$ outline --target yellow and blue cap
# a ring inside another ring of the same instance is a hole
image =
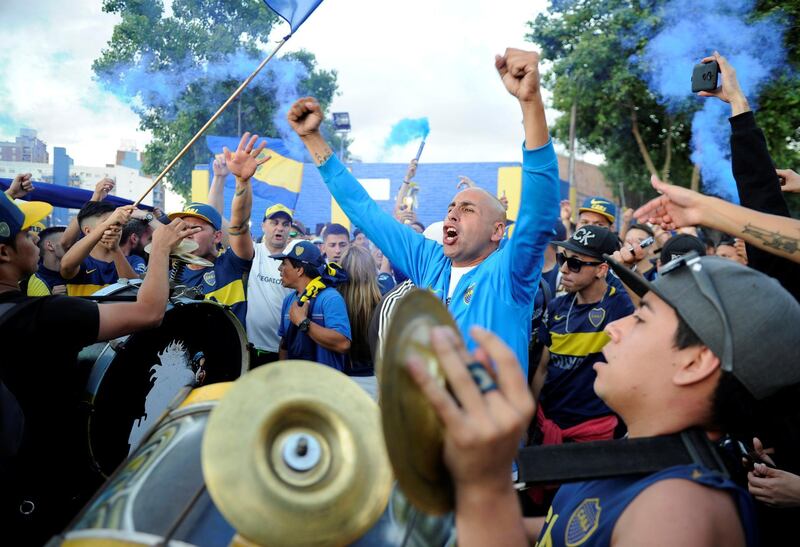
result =
[[[38,201],[24,201],[14,202],[5,192],[0,192],[0,242],[7,242],[13,240],[18,233],[29,228],[46,217],[52,212],[53,208],[50,204]]]
[[[191,202],[182,211],[171,213],[167,216],[170,220],[174,220],[175,218],[192,217],[199,218],[211,224],[214,230],[220,230],[222,225],[222,218],[219,212],[212,206],[204,203],[196,202]]]
[[[291,209],[282,204],[278,203],[267,208],[264,214],[264,219],[269,219],[276,215],[280,214],[284,214],[288,216],[290,221],[294,220],[293,219],[293,213]]]
[[[616,207],[613,202],[605,198],[594,196],[585,199],[582,205],[579,209],[579,212],[592,212],[597,213],[605,217],[613,224],[616,217]]]

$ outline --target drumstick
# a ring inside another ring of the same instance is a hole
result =
[[[151,186],[144,193],[133,205],[137,207],[141,202],[156,186],[204,133],[211,125],[239,95],[263,68],[275,55],[292,35],[288,35],[281,40],[269,56],[261,62],[255,70],[240,85],[233,93],[191,139],[177,155],[155,179]]]

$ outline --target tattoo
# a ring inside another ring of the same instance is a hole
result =
[[[743,235],[751,235],[763,242],[765,247],[772,248],[790,254],[797,253],[800,248],[800,239],[783,235],[777,232],[771,231],[748,224],[746,224],[742,232]]]
[[[243,195],[246,191],[246,188],[236,188],[234,196],[236,197],[239,196]]]
[[[326,147],[326,150],[323,150],[321,155],[319,152],[315,153],[315,161],[318,166],[324,164],[333,154],[332,150]]]
[[[249,234],[249,228],[250,218],[249,216],[242,220],[242,224],[234,225],[230,225],[227,230],[229,235],[234,236]]]

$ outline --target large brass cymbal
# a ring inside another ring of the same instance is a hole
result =
[[[221,512],[243,538],[263,546],[325,546],[346,545],[362,535],[378,520],[386,506],[391,489],[392,475],[383,443],[378,407],[368,394],[345,375],[329,367],[306,361],[286,361],[258,368],[237,380],[209,417],[202,448],[203,473],[210,495]]]
[[[431,404],[408,373],[407,366],[408,356],[415,355],[422,359],[428,371],[442,386],[446,386],[445,377],[430,343],[431,329],[435,326],[450,326],[458,333],[458,329],[443,303],[427,290],[414,290],[400,300],[393,314],[382,356],[380,384],[380,398],[384,435],[389,456],[400,489],[417,508],[432,515],[443,514],[454,509],[453,484],[443,461],[443,427]]]
[[[191,254],[195,250],[199,247],[195,241],[187,239],[183,239],[178,245],[170,254],[170,258],[189,264],[197,265],[206,267],[210,267],[214,265],[213,263],[201,257]],[[152,243],[145,246],[144,251],[149,254],[151,253]]]

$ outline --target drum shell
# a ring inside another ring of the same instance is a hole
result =
[[[148,429],[156,423],[167,403],[186,385],[197,385],[197,379],[186,369],[180,371],[182,378],[176,378],[169,367],[171,357],[180,352],[175,344],[182,344],[186,360],[203,353],[206,359],[205,375],[202,385],[235,380],[249,369],[249,355],[245,330],[234,314],[227,308],[214,302],[192,300],[182,297],[171,299],[161,325],[157,328],[143,331],[111,341],[101,350],[89,373],[84,401],[87,409],[88,456],[90,467],[106,478],[128,455]],[[103,290],[115,295],[136,290],[129,287],[116,288],[110,285]],[[84,354],[88,356],[98,352],[97,345],[84,349]],[[152,394],[157,391],[161,402],[156,402]],[[156,384],[165,379],[172,383]],[[138,432],[134,439],[134,428]]]

